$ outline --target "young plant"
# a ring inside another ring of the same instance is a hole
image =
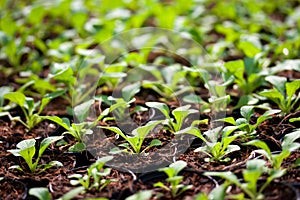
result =
[[[210,96],[207,101],[203,100],[199,95],[191,94],[184,97],[183,100],[188,103],[198,104],[201,105],[200,110],[202,112],[212,112],[215,114],[219,112],[221,112],[226,111],[228,103],[230,102],[230,95],[226,95],[226,89],[228,85],[233,81],[230,79],[225,82],[221,84],[214,80],[211,80],[207,77],[210,75],[203,75],[205,84],[205,88],[207,88],[209,92]]]
[[[55,98],[61,95],[65,92],[64,90],[60,90],[55,92],[47,94],[43,97],[41,101],[35,102],[34,103],[34,99],[30,97],[26,97],[23,93],[19,92],[11,92],[7,93],[4,95],[4,99],[6,99],[18,105],[22,110],[25,116],[25,121],[22,120],[19,116],[15,117],[11,117],[9,113],[8,114],[11,120],[17,121],[21,122],[24,126],[30,130],[44,119],[40,116],[40,114],[48,103],[52,100],[51,99]]]
[[[182,171],[187,165],[187,163],[183,161],[176,161],[176,162],[169,165],[169,167],[161,168],[157,170],[163,172],[169,177],[165,180],[170,184],[169,186],[164,184],[165,183],[159,182],[154,184],[154,187],[159,187],[164,189],[170,192],[173,198],[177,197],[187,190],[192,189],[193,186],[191,185],[186,185],[180,184],[182,181],[184,177],[179,175],[180,171]]]
[[[147,147],[143,150],[141,150],[144,140],[152,129],[159,124],[163,122],[163,120],[158,120],[160,121],[151,121],[146,124],[146,125],[138,127],[132,131],[131,135],[127,135],[121,131],[118,127],[112,127],[98,126],[101,128],[109,130],[117,134],[127,141],[129,143],[127,144],[123,144],[118,146],[125,147],[125,150],[120,150],[119,148],[115,149],[115,147],[112,151],[112,152],[117,153],[121,152],[121,151],[134,153],[139,154],[139,153],[143,153],[150,148],[154,146],[159,146],[163,144],[157,139],[153,139]],[[130,144],[131,148],[129,146]]]
[[[204,141],[205,145],[196,149],[195,148],[195,152],[202,152],[209,156],[210,157],[204,159],[208,162],[213,161],[221,161],[226,162],[230,160],[230,158],[229,157],[223,158],[232,152],[240,150],[240,147],[237,145],[232,145],[231,143],[237,138],[245,134],[244,132],[240,132],[230,136],[230,134],[234,132],[237,128],[238,127],[230,126],[224,127],[226,128],[218,127],[207,131],[203,134],[207,137],[207,139],[203,136],[198,128],[193,127],[189,127],[175,134],[189,134],[197,137]]]
[[[87,174],[83,175],[79,174],[74,174],[67,177],[71,179],[71,182],[70,180],[71,185],[80,185],[79,188],[84,188],[83,192],[84,191],[88,191],[93,189],[94,188],[99,191],[100,191],[104,188],[110,183],[113,181],[111,180],[105,179],[104,177],[110,174],[111,170],[110,168],[103,168],[105,164],[109,161],[113,159],[113,157],[111,156],[108,156],[100,158],[87,169]]]
[[[182,127],[187,116],[194,113],[198,113],[198,111],[194,109],[190,109],[191,106],[189,105],[182,106],[177,108],[172,111],[172,115],[174,116],[174,120],[170,115],[170,111],[169,108],[166,104],[158,102],[146,102],[146,106],[157,109],[167,118],[166,124],[170,129],[172,132],[176,132],[180,130],[181,130]]]
[[[36,172],[37,169],[41,169],[45,170],[54,166],[62,166],[62,163],[61,163],[57,161],[51,161],[50,163],[46,164],[42,164],[38,165],[41,157],[46,149],[50,144],[55,142],[63,138],[63,136],[55,136],[51,137],[48,137],[42,140],[40,144],[37,157],[34,162],[34,157],[36,153],[36,146],[35,148],[36,140],[34,139],[27,139],[22,141],[17,144],[17,149],[9,150],[7,151],[11,153],[15,156],[21,156],[25,161],[29,168],[32,173]],[[17,170],[23,171],[23,170],[19,165],[15,165],[10,167],[10,169],[19,169]]]
[[[234,82],[242,92],[244,95],[250,94],[263,84],[264,81],[263,78],[266,74],[259,68],[259,64],[255,60],[254,58],[245,58],[245,60],[239,60],[226,62],[224,65],[226,72],[224,73],[225,79],[230,79],[231,76],[235,77],[234,78]]]
[[[265,142],[258,140],[253,140],[246,143],[244,144],[249,145],[255,146],[261,149],[255,150],[255,152],[256,152],[263,155],[264,156],[268,159],[273,169],[277,170],[281,170],[281,168],[283,160],[287,158],[291,153],[292,152],[299,149],[300,147],[300,143],[295,142],[299,137],[300,139],[300,130],[297,130],[293,132],[285,135],[282,142],[282,151],[278,154],[272,154],[271,150],[270,149]]]
[[[278,106],[281,110],[284,115],[289,113],[294,110],[297,111],[300,109],[300,107],[296,108],[295,107],[300,98],[300,93],[296,94],[297,90],[299,90],[300,86],[300,80],[296,80],[289,82],[287,82],[287,78],[285,77],[273,76],[269,76],[265,78],[265,79],[274,86],[272,89],[265,90],[259,93],[259,95],[260,95],[267,98],[277,104]]]
[[[244,106],[240,108],[240,112],[243,117],[244,118],[239,118],[235,120],[233,117],[228,117],[217,121],[223,121],[231,124],[237,127],[242,131],[245,131],[247,134],[247,136],[255,135],[256,133],[256,128],[263,122],[268,119],[271,119],[273,114],[276,114],[280,112],[280,110],[273,109],[271,110],[266,111],[264,114],[258,117],[255,124],[252,124],[251,121],[251,117],[255,116],[254,115],[254,110],[255,106]]]
[[[205,172],[204,174],[208,176],[217,176],[226,180],[224,184],[220,186],[225,189],[229,186],[234,184],[234,185],[239,188],[244,192],[239,194],[233,195],[226,195],[226,198],[231,199],[246,199],[245,194],[252,200],[260,200],[264,199],[263,190],[275,179],[280,177],[285,173],[282,171],[269,171],[267,167],[265,167],[266,161],[259,159],[254,160],[248,160],[246,165],[246,169],[242,171],[243,177],[243,181],[240,181],[236,175],[230,171],[226,172]],[[264,183],[261,186],[257,184],[259,180],[264,173],[268,173],[268,176]],[[225,190],[220,190],[220,199],[225,199]]]
[[[96,126],[98,121],[99,121],[109,114],[109,109],[105,109],[98,117],[97,119],[91,122],[85,121],[89,113],[89,110],[91,106],[94,102],[94,100],[90,100],[88,101],[83,103],[79,105],[74,108],[74,114],[79,123],[73,123],[71,124],[69,119],[67,118],[62,118],[55,116],[43,116],[42,119],[46,119],[55,122],[66,130],[63,134],[68,134],[73,136],[77,141],[77,143],[69,148],[70,151],[80,151],[86,149],[86,144],[85,146],[84,140],[86,136],[92,134],[93,132],[92,128]]]

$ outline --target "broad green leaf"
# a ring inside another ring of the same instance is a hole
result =
[[[158,109],[159,111],[163,113],[166,117],[167,118],[169,119],[170,118],[169,114],[170,110],[169,112],[169,108],[166,104],[158,102],[147,102],[144,104],[149,107]]]
[[[150,190],[141,190],[136,193],[126,198],[125,200],[148,200],[150,199],[152,195],[152,191]]]
[[[148,147],[159,146],[163,145],[162,144],[162,142],[161,141],[157,139],[153,139],[150,143]]]
[[[229,171],[227,172],[205,172],[204,175],[209,176],[215,176],[220,177],[227,180],[231,183],[236,184],[234,185],[240,186],[241,184],[238,179],[236,175],[233,173]]]
[[[240,149],[241,148],[237,145],[230,145],[226,146],[226,149],[224,155],[229,155],[227,154],[231,153],[235,151],[239,151]]]
[[[52,137],[48,137],[43,140],[40,145],[39,153],[38,157],[39,157],[43,154],[46,149],[50,144],[59,140],[63,138],[63,136],[50,136]]]
[[[252,58],[257,54],[261,52],[261,50],[255,46],[252,42],[248,41],[240,41],[238,45],[239,48],[243,51],[246,56]]]
[[[134,130],[133,130],[132,134],[139,137],[144,138],[148,135],[148,134],[154,127],[163,122],[163,120],[160,120],[156,121],[151,121],[146,124],[147,125],[141,126],[139,127]]]
[[[283,150],[289,150],[291,152],[296,150],[300,148],[300,144],[298,143],[293,142],[300,138],[300,131],[298,130],[297,130],[293,132],[285,135],[284,137],[281,145]]]
[[[60,198],[58,199],[61,200],[70,200],[72,199],[79,194],[85,191],[85,188],[82,186],[75,188],[71,190],[65,194]]]
[[[278,76],[268,76],[264,79],[273,85],[281,94],[282,95],[286,94],[285,93],[285,85],[287,81],[287,78]]]
[[[211,199],[216,200],[214,199],[218,200],[216,199],[220,200],[224,200],[226,196],[226,190],[228,186],[225,184],[223,184],[219,186],[214,188],[209,194],[208,197],[208,199],[213,200]],[[201,200],[200,198],[199,200]]]
[[[188,95],[183,97],[183,101],[189,103],[199,104],[199,103],[203,102],[203,101],[199,95],[191,94]]]
[[[266,111],[263,115],[262,115],[258,118],[256,124],[258,125],[262,123],[264,121],[273,117],[270,115],[276,114],[281,112],[281,110],[273,109],[271,110]]]
[[[68,148],[70,149],[67,149],[71,152],[80,152],[84,150],[86,150],[86,146],[83,142],[79,142],[75,144]]]
[[[15,146],[21,150],[29,148],[35,146],[36,140],[34,139],[28,139],[24,140],[18,143],[18,144]]]
[[[68,119],[66,118],[62,118],[55,116],[40,116],[41,119],[48,120],[52,121],[56,123],[60,126],[61,126],[67,130],[67,131],[71,131],[70,127],[70,123],[66,123],[70,121],[65,119]]]
[[[180,161],[177,161],[171,164],[170,165],[169,167],[174,169],[175,171],[175,175],[178,175],[179,172],[184,169],[187,165],[187,163],[183,161],[179,160]]]
[[[94,103],[95,101],[96,100],[93,99],[89,100],[81,104],[76,106],[74,109],[74,113],[76,117],[79,121],[80,122],[84,122],[86,119],[89,113],[91,107]]]
[[[237,78],[241,80],[242,80],[244,79],[243,75],[244,71],[244,64],[243,60],[237,60],[235,61],[230,61],[225,63],[224,65],[227,70]]]
[[[241,107],[240,111],[242,116],[249,122],[251,117],[254,115],[254,106],[245,106]]]
[[[24,107],[26,97],[23,93],[19,92],[8,92],[10,93],[6,93],[4,96],[4,98],[9,100],[14,103],[15,103],[21,107]]]
[[[140,82],[137,82],[126,86],[123,88],[122,89],[122,96],[126,102],[127,101],[128,101],[132,99],[133,96],[134,98],[134,95],[138,93],[140,90],[141,85]]]
[[[268,155],[271,155],[271,153],[270,149],[266,143],[262,141],[258,140],[254,140],[250,141],[244,144],[246,145],[250,145],[255,146],[262,149],[267,152]]]
[[[186,133],[187,134],[189,134],[197,137],[206,142],[206,140],[203,136],[198,128],[192,127],[188,127],[184,129],[177,132],[175,132],[175,134],[179,134],[178,135]]]
[[[234,125],[236,125],[236,122],[234,118],[232,117],[228,117],[221,119],[220,119],[216,121],[221,121]]]
[[[40,200],[49,200],[53,199],[51,197],[51,195],[48,189],[49,188],[42,187],[34,187],[36,188],[32,188],[29,190],[29,194],[33,196],[34,196]]]
[[[284,95],[279,92],[279,91],[275,89],[271,89],[269,90],[264,90],[259,93],[259,95],[266,97],[273,101],[277,104],[280,105],[282,101],[283,103],[284,101]]]
[[[161,182],[158,182],[153,185],[155,187],[159,187],[163,188],[168,191],[170,190],[168,187]]]
[[[286,83],[286,92],[288,97],[291,98],[296,92],[300,87],[300,80],[294,80],[294,81]]]

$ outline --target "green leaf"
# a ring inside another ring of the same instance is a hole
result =
[[[268,146],[265,142],[258,140],[254,140],[250,141],[244,144],[246,145],[250,145],[255,146],[262,149],[267,152],[267,153],[270,157],[271,153],[270,148]]]
[[[85,191],[85,188],[82,186],[75,188],[71,190],[65,194],[60,198],[58,199],[61,200],[70,200],[72,199],[79,194]]]
[[[53,199],[51,197],[50,191],[49,193],[48,188],[42,187],[34,187],[36,188],[32,188],[29,190],[29,194],[33,196],[34,196],[40,200],[49,200]]]
[[[260,124],[264,121],[273,117],[270,115],[276,114],[281,112],[281,110],[273,109],[271,110],[269,110],[267,111],[257,119],[256,125],[259,125]]]
[[[170,190],[168,187],[161,182],[158,182],[153,185],[155,187],[160,187],[168,191]]]
[[[125,200],[149,200],[152,196],[152,191],[150,190],[142,190],[140,191],[139,191],[136,193],[126,198]]]
[[[236,184],[234,185],[240,186],[241,184],[238,179],[236,175],[233,173],[229,171],[227,172],[205,172],[204,175],[209,176],[216,176],[227,180],[231,183]]]
[[[191,94],[188,95],[183,97],[183,101],[189,103],[199,104],[199,103],[203,102],[203,101],[199,95]]]
[[[234,61],[230,61],[225,63],[224,65],[227,70],[237,78],[241,80],[244,80],[243,74],[244,72],[244,64],[243,60],[238,60]]]
[[[162,144],[162,142],[161,141],[157,139],[153,139],[150,143],[148,147],[159,146],[163,145]]]
[[[291,98],[292,98],[292,97],[300,87],[300,80],[294,80],[294,81],[286,83],[286,92],[288,97]]]
[[[206,140],[201,133],[201,132],[198,128],[192,127],[188,127],[184,129],[174,133],[177,135],[184,134],[189,134],[197,137],[206,142]]]
[[[19,92],[8,92],[10,93],[6,93],[4,96],[4,98],[9,100],[14,103],[15,103],[21,107],[24,107],[26,97],[23,93]]]
[[[240,111],[242,116],[249,122],[251,117],[254,115],[254,106],[243,106],[242,108],[241,106],[241,111]]]
[[[226,190],[228,186],[225,184],[223,184],[215,188],[209,193],[208,198],[208,199],[213,200],[224,200],[226,196]]]
[[[50,136],[52,137],[48,137],[43,140],[40,145],[39,153],[38,157],[42,157],[41,156],[49,145],[52,143],[57,141],[63,138],[63,136]]]
[[[269,76],[265,78],[265,80],[272,84],[281,94],[281,95],[285,95],[285,85],[287,81],[287,78],[278,76]]]
[[[291,152],[296,150],[300,148],[300,144],[299,143],[295,143],[293,142],[300,138],[300,130],[297,130],[293,132],[285,135],[284,137],[281,145],[283,150],[289,150]]]
[[[91,107],[94,103],[95,101],[96,100],[93,99],[89,100],[81,104],[76,106],[74,109],[74,113],[76,117],[79,121],[80,122],[84,122],[86,119],[89,113]]]
[[[71,152],[80,152],[85,150],[86,149],[86,145],[82,142],[79,142],[71,146],[68,150]]]
[[[70,128],[70,123],[68,119],[66,118],[62,118],[55,116],[40,116],[41,119],[53,121],[54,122],[66,129],[67,131],[71,132],[72,130]]]
[[[184,161],[181,160],[177,161],[171,164],[170,165],[169,167],[174,169],[175,171],[175,175],[178,175],[179,172],[184,169],[187,165],[188,164]]]
[[[122,97],[123,97],[125,101],[127,101],[131,100],[134,96],[136,94],[140,91],[141,84],[139,83],[141,82],[137,82],[126,86],[123,88],[122,89]]]
[[[153,108],[156,108],[157,109],[165,115],[165,117],[169,119],[170,118],[169,114],[170,110],[169,112],[169,108],[166,104],[158,102],[146,102],[146,104],[145,102],[146,106]]]
[[[243,51],[246,56],[252,58],[257,54],[261,52],[261,50],[255,46],[252,42],[248,41],[240,41],[238,45],[239,48]]]

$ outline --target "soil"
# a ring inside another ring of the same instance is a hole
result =
[[[139,190],[150,189],[154,191],[153,197],[163,194],[159,199],[190,199],[200,192],[208,193],[219,183],[202,175],[206,171],[232,171],[241,177],[241,172],[245,167],[246,161],[257,156],[252,153],[253,147],[242,145],[243,141],[235,141],[241,147],[241,151],[234,152],[228,155],[230,162],[204,162],[205,155],[193,151],[202,145],[202,141],[198,139],[193,140],[191,137],[177,138],[170,132],[157,127],[148,135],[143,144],[142,149],[148,146],[152,139],[158,139],[162,142],[162,146],[154,147],[146,151],[144,156],[135,156],[127,153],[115,154],[113,163],[107,163],[107,167],[112,167],[111,174],[105,178],[115,180],[101,191],[91,190],[79,195],[74,199],[79,199],[91,197],[106,197],[112,199],[123,199]],[[0,177],[4,177],[0,186],[0,195],[5,199],[22,199],[29,189],[33,187],[47,187],[55,200],[76,187],[70,184],[69,176],[73,174],[85,174],[88,167],[99,157],[110,155],[111,145],[117,146],[124,143],[124,139],[116,137],[116,134],[106,130],[94,132],[93,137],[88,138],[88,151],[80,153],[68,153],[68,148],[76,142],[71,136],[65,135],[64,139],[70,144],[63,146],[51,145],[41,158],[41,163],[46,163],[55,160],[62,162],[64,167],[58,168],[54,167],[43,171],[39,170],[35,173],[30,173],[23,159],[12,155],[6,150],[15,149],[17,143],[25,139],[34,138],[40,141],[47,136],[62,135],[64,129],[47,120],[41,123],[28,132],[22,124],[12,122],[6,117],[1,117],[0,122]],[[184,177],[183,184],[194,184],[194,188],[175,198],[169,193],[160,188],[156,188],[152,185],[159,181],[166,183],[164,176],[156,176],[154,171],[149,174],[142,173],[149,170],[146,166],[150,163],[153,170],[173,162],[176,160],[183,160],[187,162],[187,169],[182,173]],[[274,117],[262,123],[257,130],[257,138],[266,142],[273,152],[281,149],[280,142],[284,135],[296,128],[300,128],[299,124],[289,122],[288,118],[300,116],[298,111],[284,117]],[[58,98],[50,102],[42,114],[46,115],[55,115],[72,119],[66,112],[68,102],[62,98]],[[293,199],[293,191],[275,183],[265,190],[266,199],[281,199],[286,198]],[[143,105],[147,101],[158,101],[162,97],[150,91],[138,92],[136,103],[128,109],[132,111],[136,105]],[[280,181],[294,185],[299,190],[300,167],[289,169]],[[143,125],[153,119],[148,111],[133,113],[130,120],[139,125]],[[284,162],[283,167],[292,166],[300,156],[300,152],[294,152]],[[178,102],[170,100],[167,104],[171,111],[178,106]],[[210,119],[214,117],[208,113],[200,113],[200,119]],[[8,169],[17,164],[24,168],[24,172]],[[20,108],[16,108],[10,112],[13,116],[22,115]],[[116,122],[110,121],[98,123],[105,126],[116,126]],[[255,115],[252,119],[253,123],[263,113],[257,109]],[[209,125],[198,125],[202,133],[208,130]],[[236,118],[242,117],[235,111],[227,114]],[[204,89],[198,94],[204,99],[208,97]],[[104,110],[108,106],[103,104],[93,106]],[[125,123],[121,125],[131,130],[135,127]],[[233,188],[233,193],[240,192]],[[34,199],[28,195],[26,199]],[[146,182],[145,177],[150,177]],[[233,106],[237,102],[232,102]],[[8,194],[7,191],[13,191]]]

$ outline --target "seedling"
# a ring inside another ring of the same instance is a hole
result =
[[[170,192],[172,196],[173,197],[177,197],[187,190],[191,189],[194,187],[191,185],[186,185],[180,184],[182,181],[184,177],[179,175],[179,174],[187,165],[187,163],[183,161],[176,161],[176,162],[169,165],[169,167],[161,168],[158,170],[165,173],[168,177],[166,180],[170,185],[168,186],[161,182],[158,182],[154,184],[154,187],[159,187],[164,189]]]
[[[83,175],[79,174],[74,174],[67,177],[71,179],[70,183],[73,185],[81,185],[78,187],[83,187],[86,191],[91,190],[94,188],[99,191],[100,191],[104,188],[110,183],[113,181],[111,180],[105,179],[104,177],[110,174],[111,170],[110,168],[103,168],[105,164],[109,161],[113,159],[113,157],[111,156],[107,156],[99,159],[94,163],[87,169],[87,174]]]
[[[86,149],[86,145],[84,143],[85,138],[88,134],[89,135],[93,133],[92,127],[93,128],[96,126],[98,121],[99,121],[109,114],[109,109],[105,109],[98,117],[97,119],[91,122],[85,121],[89,113],[90,106],[94,103],[94,100],[90,100],[79,105],[74,108],[74,114],[79,122],[80,123],[73,123],[71,124],[69,119],[67,118],[62,118],[55,116],[43,116],[42,119],[46,119],[54,122],[67,130],[62,134],[68,134],[73,136],[77,141],[76,145],[71,146],[69,150],[72,151],[80,151]]]
[[[17,144],[18,149],[10,150],[7,151],[11,153],[15,156],[20,156],[24,159],[32,173],[36,172],[37,169],[41,169],[45,170],[54,166],[62,166],[62,163],[61,163],[57,161],[51,161],[50,163],[46,164],[42,164],[38,165],[41,157],[46,149],[50,144],[55,142],[63,138],[63,136],[55,136],[51,137],[48,137],[43,140],[42,141],[39,148],[37,157],[35,161],[34,160],[34,156],[36,153],[36,146],[35,148],[36,140],[34,139],[27,139],[22,141]],[[16,169],[22,171],[24,170],[18,165],[14,165],[9,168],[11,169]]]
[[[239,118],[235,120],[233,117],[228,117],[223,119],[217,120],[219,121],[223,121],[231,124],[238,127],[238,129],[239,129],[246,132],[248,137],[256,134],[256,130],[259,125],[266,120],[272,118],[272,115],[282,112],[279,110],[274,109],[266,111],[264,114],[258,117],[255,124],[252,124],[251,121],[251,117],[255,116],[254,115],[254,110],[255,106],[243,106],[242,108],[241,106],[240,112],[243,117],[244,118]]]
[[[30,130],[35,126],[40,123],[43,119],[40,115],[40,114],[48,103],[49,103],[51,99],[55,98],[61,95],[66,91],[62,90],[59,90],[59,91],[47,94],[43,97],[41,101],[35,102],[34,103],[34,99],[30,97],[26,97],[23,93],[19,92],[15,92],[5,93],[4,98],[18,105],[22,110],[25,116],[25,121],[22,120],[19,116],[13,117],[12,118],[8,112],[8,115],[12,121],[18,121],[21,123],[27,128]]]
[[[259,148],[261,149],[255,150],[255,152],[256,152],[263,155],[269,160],[272,167],[276,170],[281,170],[281,168],[283,160],[287,158],[291,153],[292,152],[300,148],[300,143],[295,142],[299,137],[300,139],[300,131],[298,130],[297,130],[293,132],[285,135],[282,142],[282,151],[278,154],[272,154],[271,150],[270,149],[265,142],[258,140],[252,140],[244,144],[249,145],[255,146]]]
[[[289,82],[288,83],[287,78],[283,77],[275,76],[269,76],[265,78],[266,80],[267,81],[273,85],[272,89],[265,90],[259,93],[259,95],[263,96],[276,103],[281,110],[284,115],[289,113],[294,110],[296,111],[300,109],[300,107],[296,108],[295,107],[300,98],[300,93],[296,94],[297,91],[300,87],[300,80],[296,80]]]
[[[129,152],[139,154],[139,153],[143,153],[150,148],[154,146],[159,146],[163,144],[157,139],[153,139],[150,143],[145,149],[141,151],[142,145],[144,141],[144,140],[152,129],[159,124],[163,122],[163,120],[159,120],[161,121],[151,121],[145,125],[137,128],[133,130],[130,136],[129,136],[124,133],[117,127],[112,127],[98,126],[101,128],[109,130],[117,134],[127,141],[129,143],[120,145],[121,147],[125,147],[124,153],[125,152]],[[118,153],[123,150],[121,150],[118,148],[113,150],[114,153]],[[129,144],[132,148],[132,149],[127,145]]]
[[[223,158],[232,152],[240,150],[240,147],[237,145],[231,145],[232,142],[237,138],[245,134],[244,132],[235,133],[234,135],[230,136],[230,134],[234,132],[237,128],[238,127],[230,126],[224,127],[226,128],[218,127],[207,131],[203,134],[207,137],[207,139],[203,136],[198,128],[194,127],[189,127],[178,132],[175,134],[189,134],[197,137],[205,142],[205,145],[196,149],[195,148],[195,152],[202,152],[209,156],[209,157],[204,160],[208,162],[213,161],[219,161],[226,162],[230,160],[229,156],[228,158]],[[219,140],[219,136],[221,136],[220,142]]]
[[[260,69],[258,64],[255,60],[254,58],[246,58],[243,62],[243,60],[230,61],[225,63],[224,66],[226,70],[225,74],[224,74],[227,78],[225,79],[230,79],[230,76],[234,76],[234,83],[237,84],[239,90],[241,90],[245,95],[250,94],[263,84],[263,78],[266,74]]]
[[[281,177],[284,173],[284,171],[269,171],[267,167],[265,167],[266,161],[259,159],[254,160],[248,160],[246,165],[247,168],[242,172],[243,176],[244,182],[240,181],[236,175],[230,171],[226,172],[205,172],[204,174],[208,176],[217,176],[226,180],[226,182],[220,187],[226,188],[230,185],[234,184],[243,191],[243,193],[234,195],[226,195],[227,198],[232,199],[246,199],[245,194],[252,200],[264,199],[263,190],[275,179]],[[258,187],[258,182],[261,177],[264,173],[269,173],[269,175],[265,181],[262,185]],[[225,197],[224,190],[220,190],[220,194],[221,198],[219,199],[224,199]]]
[[[170,115],[170,111],[167,105],[163,103],[157,102],[146,102],[146,104],[148,107],[158,109],[166,118],[167,119],[166,124],[170,129],[172,132],[176,132],[180,130],[182,127],[187,116],[194,113],[198,113],[198,111],[194,109],[190,109],[191,106],[189,105],[182,106],[177,108],[172,111],[172,115],[174,116],[174,120]]]

